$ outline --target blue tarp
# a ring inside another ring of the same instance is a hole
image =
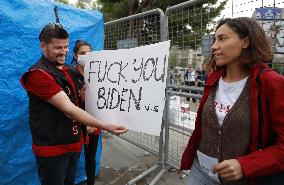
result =
[[[0,185],[39,185],[34,156],[31,149],[31,138],[28,121],[28,98],[26,92],[21,86],[19,80],[21,76],[32,64],[36,62],[41,55],[39,44],[38,36],[44,25],[50,22],[55,22],[54,5],[58,5],[58,12],[61,23],[70,34],[70,51],[67,59],[67,63],[71,61],[72,51],[75,40],[79,39],[83,39],[91,43],[94,50],[101,50],[103,47],[103,31],[104,27],[103,22],[103,15],[97,11],[91,11],[78,9],[70,6],[42,0],[6,0],[0,2],[0,99],[1,104],[0,109]],[[84,162],[81,158],[76,182],[83,180],[84,176]],[[101,151],[100,145],[98,154]]]

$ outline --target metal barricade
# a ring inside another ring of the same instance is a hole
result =
[[[209,1],[192,0],[169,8],[166,10],[165,15],[166,39],[171,40],[170,57],[170,63],[177,62],[177,63],[186,67],[183,63],[188,64],[192,64],[193,68],[197,70],[202,70],[202,64],[208,62],[210,55],[210,48],[212,37],[207,30],[208,26],[211,22],[209,14],[213,14],[214,9],[209,10],[211,5],[207,3]],[[179,82],[177,87],[170,85],[167,86],[166,102],[166,114],[167,116],[165,134],[165,163],[173,167],[178,169],[180,165],[180,160],[189,138],[194,128],[197,109],[199,105],[198,101],[201,97],[203,93],[203,87],[189,86],[179,85]],[[185,69],[183,69],[182,77],[183,77]],[[185,82],[181,82],[182,85]]]
[[[130,48],[155,43],[166,40],[171,40],[170,54],[169,58],[168,81],[166,92],[166,101],[164,113],[164,121],[161,125],[161,133],[159,137],[137,132],[130,131],[122,137],[126,140],[149,152],[159,156],[159,163],[153,166],[128,183],[133,184],[159,167],[163,168],[150,184],[152,185],[156,183],[166,170],[165,164],[175,168],[179,168],[182,154],[194,128],[197,109],[199,105],[199,100],[203,93],[203,84],[192,86],[185,86],[183,79],[186,65],[191,64],[196,69],[202,71],[202,63],[208,63],[211,56],[211,48],[213,37],[213,32],[218,22],[221,18],[252,17],[258,20],[271,40],[274,57],[271,67],[281,74],[284,75],[284,9],[280,9],[276,6],[284,6],[284,0],[254,0],[250,1],[244,0],[220,0],[215,4],[208,0],[192,0],[168,8],[164,14],[160,9],[157,9],[109,22],[105,24],[105,49],[111,49]],[[177,73],[178,79],[171,79],[170,74],[174,69]],[[224,6],[223,12],[216,8],[216,4]],[[184,67],[173,68],[177,64]],[[213,19],[212,15],[219,15]],[[194,104],[193,100],[198,100]]]
[[[202,96],[203,88],[200,88],[181,86],[178,87],[171,86],[167,89],[166,100],[166,111],[167,117],[165,133],[165,163],[177,169],[179,169],[180,159],[190,136],[195,126],[196,113],[199,105],[199,103],[194,103],[187,100],[187,98],[194,98],[199,100]],[[181,92],[184,90],[193,90],[196,92],[201,92],[198,94],[193,94],[185,92]],[[176,90],[179,89],[179,91]]]
[[[108,22],[104,24],[105,28],[105,38],[104,49],[113,50],[111,49],[131,48],[150,44],[157,43],[164,40],[164,31],[163,26],[164,14],[162,10],[158,9],[154,9],[143,13],[137,14],[116,20]]]
[[[162,10],[158,9],[154,9],[146,12],[130,16],[109,22],[105,23],[105,49],[112,50],[112,49],[131,48],[150,44],[157,43],[164,40],[164,31],[163,26],[164,14]],[[161,119],[161,124],[162,130],[159,136],[155,136],[139,132],[133,131],[129,131],[121,137],[131,143],[159,157],[159,164],[153,166],[145,171],[141,174],[135,178],[128,182],[129,185],[134,184],[142,178],[158,168],[162,162],[163,152],[162,145],[163,147],[163,125]]]
[[[166,40],[171,40],[170,56],[169,63],[177,63],[183,66],[183,63],[190,64],[196,69],[201,69],[202,63],[207,63],[211,55],[210,48],[212,44],[214,30],[219,20],[223,18],[252,17],[256,19],[262,27],[271,41],[272,47],[274,54],[273,63],[269,65],[276,71],[283,75],[284,73],[283,63],[284,59],[284,0],[273,0],[269,1],[261,0],[255,0],[251,1],[243,0],[229,0],[224,5],[224,10],[214,19],[210,18],[211,14],[218,14],[218,9],[213,10],[216,6],[205,0],[193,0],[168,8],[165,13],[165,30]],[[176,87],[168,85],[167,90],[166,112],[167,122],[165,132],[165,163],[176,168],[179,168],[182,154],[194,127],[194,116],[193,111],[195,114],[199,103],[192,103],[187,101],[193,98],[196,99],[200,98],[197,87],[190,87],[186,89],[179,85],[185,83],[174,79],[172,85],[178,85]],[[174,69],[179,70],[179,74],[184,75],[184,68]],[[221,5],[223,1],[219,0],[216,4]],[[184,112],[188,108],[188,117]],[[183,91],[194,92],[196,93],[186,93]],[[278,8],[277,6],[282,7],[282,9]]]

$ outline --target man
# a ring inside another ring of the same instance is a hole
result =
[[[195,75],[195,71],[192,66],[192,64],[188,64],[188,68],[185,73],[184,77],[185,85],[186,85],[190,86],[195,87],[196,76]],[[197,102],[196,101],[196,99],[192,98],[193,103]],[[195,91],[191,91],[191,93],[196,94],[196,92]],[[190,98],[187,98],[188,102]]]
[[[202,64],[202,68],[198,75],[197,76],[197,83],[198,81],[197,86],[200,87],[204,87],[207,76],[206,71],[206,64]]]
[[[74,82],[75,75],[65,63],[69,42],[69,36],[67,32],[59,23],[53,24],[49,23],[43,28],[39,36],[40,45],[43,55],[36,64],[33,65],[21,78],[22,85],[27,91],[29,98],[29,119],[33,143],[32,148],[36,158],[36,162],[38,170],[38,174],[42,185],[73,185],[75,180],[75,176],[77,164],[83,142],[81,127],[79,122],[86,125],[98,127],[117,135],[124,133],[128,130],[124,126],[120,126],[109,124],[95,118],[83,110],[79,108],[80,101],[80,90]]]

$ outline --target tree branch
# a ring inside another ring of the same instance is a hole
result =
[[[130,7],[129,11],[129,15],[130,15],[137,14],[135,13],[138,6],[139,6],[138,3],[139,5],[139,0],[134,0]]]
[[[140,13],[142,9],[148,6],[149,4],[151,6],[153,2],[153,0],[143,0],[134,13],[135,14]]]

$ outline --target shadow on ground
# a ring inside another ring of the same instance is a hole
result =
[[[110,136],[108,135],[103,137],[103,145],[101,161],[101,168],[99,176],[96,179],[95,185],[125,185],[131,180],[136,177],[144,171],[157,164],[158,164],[158,157],[149,153],[130,143],[120,138],[115,136]],[[155,185],[186,185],[186,178],[182,178],[178,175],[176,171],[172,170],[167,170],[162,177]],[[148,175],[136,183],[135,185],[148,185],[161,169],[159,168]],[[81,185],[86,185],[85,183],[81,183]]]

